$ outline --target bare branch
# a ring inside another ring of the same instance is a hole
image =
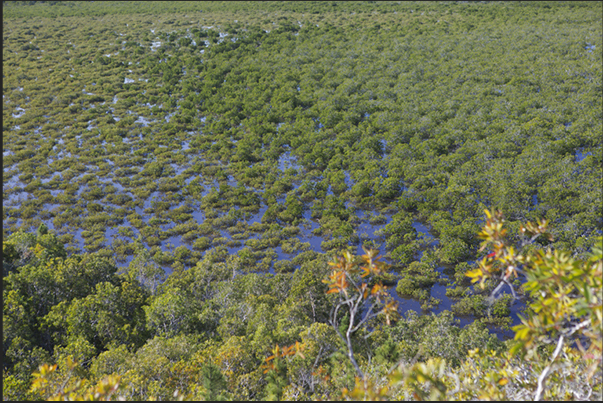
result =
[[[373,309],[373,305],[372,304],[369,308],[369,310],[365,316],[352,330],[352,332],[354,332],[358,330],[369,318],[370,314],[371,314]],[[373,317],[377,315],[377,314],[374,315],[370,317]]]
[[[564,336],[560,335],[557,345],[552,357],[551,362],[543,371],[538,378],[538,386],[535,395],[534,401],[540,401],[542,394],[544,390],[544,382],[546,378],[551,370],[552,366],[553,365],[563,346],[564,342]]]
[[[572,335],[577,331],[587,326],[591,323],[591,320],[589,319],[578,324],[572,328],[565,332],[563,332],[566,337],[568,337]]]

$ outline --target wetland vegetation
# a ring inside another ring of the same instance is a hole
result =
[[[377,248],[390,269],[371,276],[370,285],[383,284],[401,316],[393,328],[383,327],[386,319],[378,315],[352,336],[356,361],[377,384],[392,365],[444,359],[454,368],[463,368],[470,350],[509,351],[519,313],[535,299],[524,288],[525,274],[509,282],[519,295],[508,292],[489,298],[498,283],[490,278],[477,288],[468,277],[491,252],[480,248],[484,209],[504,211],[511,242],[519,243],[521,223],[547,220],[551,236],[523,246],[528,254],[549,248],[566,252],[576,261],[587,262],[601,237],[602,96],[601,3],[579,2],[5,2],[3,6],[3,171],[4,395],[17,399],[50,397],[57,389],[30,390],[32,374],[43,363],[59,363],[58,379],[84,380],[84,388],[111,374],[121,376],[121,393],[128,399],[171,398],[175,390],[196,399],[337,398],[346,387],[353,399],[355,368],[349,364],[329,313],[334,301],[324,280],[334,256]],[[278,366],[260,367],[275,345],[289,345],[298,341],[307,349],[300,357],[272,351]],[[542,358],[524,389],[531,391],[545,362]],[[573,396],[585,397],[591,378]]]

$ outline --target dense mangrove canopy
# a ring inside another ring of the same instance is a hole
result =
[[[325,342],[293,377],[302,394],[288,388],[289,398],[337,398],[342,388],[354,389],[354,368],[335,365],[343,351],[328,318],[333,301],[324,282],[332,256],[377,248],[391,268],[375,277],[385,285],[403,317],[394,331],[380,331],[375,323],[354,338],[360,369],[379,363],[384,368],[397,362],[444,357],[458,366],[471,348],[502,350],[530,297],[522,292],[523,276],[508,281],[520,294],[501,293],[495,301],[489,297],[497,282],[474,288],[467,276],[490,251],[479,247],[484,209],[504,211],[512,242],[519,242],[521,222],[547,220],[552,238],[538,238],[528,250],[556,249],[584,262],[602,231],[602,5],[598,2],[72,2],[3,2],[3,184],[5,397],[24,398],[32,373],[41,364],[76,358],[91,381],[108,374],[127,374],[131,386],[150,376],[158,385],[134,386],[127,398],[172,397],[178,377],[207,383],[200,392],[181,386],[198,398],[282,398],[282,366],[265,375],[259,367],[275,344]],[[174,377],[162,384],[165,367],[186,363]],[[337,380],[328,386],[307,380],[319,373]],[[187,370],[195,366],[204,370],[193,376]],[[235,367],[219,360],[236,359]]]

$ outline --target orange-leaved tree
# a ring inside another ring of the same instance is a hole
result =
[[[281,400],[284,387],[289,383],[286,377],[286,368],[283,362],[287,359],[297,356],[305,358],[302,352],[305,346],[296,341],[294,345],[286,346],[281,348],[278,344],[272,349],[272,353],[269,357],[265,358],[265,362],[262,366],[264,374],[268,374],[267,396],[268,400]]]
[[[575,344],[589,367],[588,374],[589,379],[601,365],[602,360],[603,276],[603,239],[599,237],[589,258],[583,261],[575,259],[568,252],[546,249],[533,251],[525,250],[524,246],[542,236],[552,240],[545,220],[534,223],[528,222],[520,228],[523,238],[518,248],[510,244],[504,228],[504,219],[501,212],[492,213],[486,209],[487,222],[479,236],[483,239],[481,250],[492,249],[490,253],[479,262],[478,268],[466,274],[483,287],[487,280],[497,280],[498,284],[491,293],[493,298],[503,285],[509,286],[514,296],[516,295],[510,279],[521,275],[525,277],[524,290],[530,293],[531,301],[525,317],[520,316],[521,324],[514,327],[516,344],[512,347],[511,352],[527,359],[539,359],[543,346],[555,345],[549,361],[538,377],[533,399],[538,400],[544,397],[547,377],[560,366],[560,360],[566,353],[563,346]]]
[[[525,316],[520,316],[521,324],[514,327],[515,341],[506,352],[471,350],[458,368],[450,365],[438,357],[409,366],[401,364],[396,370],[385,375],[385,380],[357,380],[353,391],[344,390],[343,398],[369,400],[396,400],[413,396],[418,400],[542,400],[601,400],[602,360],[603,238],[598,237],[590,255],[584,259],[578,259],[563,251],[526,246],[541,237],[552,238],[548,231],[546,221],[529,222],[520,227],[520,242],[512,242],[504,226],[505,222],[502,213],[486,211],[487,220],[479,236],[483,239],[482,249],[489,252],[468,275],[481,287],[492,287],[491,298],[495,299],[504,286],[508,286],[512,294],[519,299],[515,277],[519,277],[521,290],[529,295]]]
[[[372,319],[379,315],[383,315],[388,325],[397,314],[397,304],[388,293],[380,278],[387,274],[388,265],[379,261],[378,250],[365,250],[365,254],[361,256],[359,261],[348,251],[343,252],[341,256],[337,257],[330,263],[331,271],[328,279],[322,280],[330,287],[326,294],[337,294],[337,300],[331,310],[329,320],[341,340],[345,343],[347,350],[347,355],[356,370],[359,377],[364,380],[365,376],[354,356],[352,341],[352,335],[364,326]]]

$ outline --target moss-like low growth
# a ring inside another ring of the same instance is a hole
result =
[[[400,274],[401,277],[396,288],[397,293],[401,296],[423,300],[427,299],[430,295],[429,290],[438,280],[439,275],[434,265],[426,262],[413,262],[408,266],[403,268]]]

